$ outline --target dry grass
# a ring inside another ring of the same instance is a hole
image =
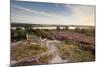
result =
[[[88,51],[80,49],[77,45],[71,44],[60,44],[58,47],[61,54],[62,59],[63,58],[67,58],[68,60],[68,62],[81,62],[94,61],[95,59],[95,57],[91,51]]]
[[[46,54],[48,55],[43,55],[45,56],[40,57],[39,62],[42,64],[48,64],[49,63],[49,59],[50,61],[53,57],[53,55],[51,54]]]
[[[42,48],[41,49],[40,45],[36,44],[30,44],[26,42],[24,42],[24,43],[19,45],[19,46],[12,48],[11,49],[11,60],[19,60],[23,58],[24,58],[28,57],[26,58],[31,57],[37,55],[43,52],[46,52],[47,50],[47,48],[46,47]]]

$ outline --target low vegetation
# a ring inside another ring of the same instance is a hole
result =
[[[61,30],[59,26],[58,25],[56,29],[50,29],[52,30],[46,29],[32,29],[31,25],[29,28],[29,26],[25,26],[25,29],[18,28],[16,29],[12,29],[11,32],[11,41],[12,43],[16,41],[22,41],[24,42],[15,47],[12,46],[11,49],[11,60],[15,60],[18,61],[24,58],[29,58],[40,54],[44,52],[47,52],[48,51],[47,47],[42,47],[38,44],[31,44],[29,40],[28,42],[26,39],[26,34],[29,34],[43,38],[45,38],[49,40],[56,40],[61,41],[59,42],[61,43],[56,45],[60,54],[58,55],[60,55],[62,59],[67,59],[69,63],[70,62],[81,62],[94,61],[95,59],[95,29],[81,29],[77,28],[73,30],[69,30],[67,26],[63,29]],[[25,62],[20,63],[17,65],[32,64],[48,64],[49,62],[49,60],[51,60],[53,56],[53,54],[47,54],[45,55],[40,57],[37,61]],[[83,47],[80,47],[81,46]]]
[[[81,49],[78,45],[72,44],[65,44],[64,43],[60,44],[59,46],[57,46],[61,54],[61,56],[63,59],[67,58],[68,60],[68,62],[81,62],[94,61],[95,59],[95,58],[94,54],[90,51],[85,50]]]
[[[46,55],[45,55],[41,57],[40,57],[38,61],[41,63],[39,64],[48,64],[49,63],[49,59],[50,61],[53,57],[53,54],[48,54]]]
[[[28,58],[29,56],[29,58],[37,55],[47,51],[48,49],[45,47],[41,48],[41,46],[37,44],[30,44],[27,42],[23,42],[23,43],[16,47],[12,47],[11,50],[11,59],[14,60],[19,60],[24,58]]]

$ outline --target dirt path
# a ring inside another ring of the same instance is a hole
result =
[[[60,63],[65,62],[65,59],[64,62],[61,57],[59,56],[59,52],[57,47],[55,46],[61,42],[54,40],[47,40],[46,42],[48,43],[46,43],[48,50],[47,52],[44,52],[35,56],[29,58],[25,58],[18,60],[20,61],[16,61],[12,60],[11,63],[11,65],[15,64],[25,61],[29,62],[27,61],[33,61],[37,60],[41,57],[48,54],[54,54],[54,57],[50,60],[49,61],[50,65],[52,63]],[[20,43],[20,42],[19,41],[19,43]],[[18,44],[18,43],[17,42],[17,44]],[[67,62],[67,59],[66,61]]]
[[[48,40],[47,42],[49,51],[53,51],[52,50],[54,51],[54,55],[55,55],[50,61],[49,63],[60,63],[67,62],[67,58],[66,60],[64,60],[59,56],[59,52],[57,47],[55,46],[60,43],[58,42],[60,41],[52,40],[53,41]]]
[[[22,43],[24,42],[22,41],[18,41],[14,43],[11,43],[11,47],[15,47],[21,44]]]

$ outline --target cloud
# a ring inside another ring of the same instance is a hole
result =
[[[90,6],[84,6],[76,5],[78,6],[72,5],[68,5],[67,4],[66,9],[69,8],[71,9],[71,13],[73,14],[67,15],[65,11],[65,15],[63,15],[56,13],[48,12],[41,10],[40,11],[38,10],[33,9],[20,6],[13,4],[15,5],[11,4],[11,8],[12,12],[11,15],[12,13],[12,17],[11,21],[29,23],[31,23],[35,24],[33,23],[42,24],[55,24],[70,25],[94,25],[94,7]],[[15,7],[15,11],[14,9]],[[16,10],[17,9],[19,10]]]
[[[40,12],[35,10],[32,10],[27,8],[21,7],[17,5],[14,5],[13,7],[21,10],[25,12],[25,11],[29,13],[38,14],[46,16],[50,16],[48,14],[44,12]]]
[[[89,6],[85,5],[87,6],[83,5],[70,5],[68,6],[69,5],[65,6],[71,8],[72,13],[72,17],[76,18],[74,19],[76,20],[72,20],[78,24],[85,25],[94,25],[95,23],[94,19],[95,20],[94,16],[95,18],[95,6],[93,6],[87,5]]]
[[[33,9],[25,8],[14,4],[14,5],[12,5],[12,15],[15,15],[15,16],[12,16],[14,20],[16,19],[16,20],[26,20],[26,19],[30,19],[32,17],[34,18],[34,21],[38,21],[39,22],[38,19],[42,20],[41,23],[44,20],[45,22],[51,22],[52,21],[53,23],[56,22],[57,20],[59,20],[59,22],[62,20],[62,22],[65,21],[64,19],[67,18],[67,16],[63,16],[58,14],[51,13],[49,12],[49,13],[48,12],[44,12],[44,11],[33,10]],[[15,12],[13,8],[16,8],[19,9],[18,11],[15,9]],[[32,20],[30,22],[34,22]],[[26,19],[25,19],[25,16],[26,16]],[[34,15],[34,14],[36,14]],[[37,15],[35,16],[35,15]],[[40,15],[42,15],[40,16]],[[41,17],[41,16],[43,16]],[[37,18],[39,18],[37,19]],[[60,18],[58,19],[58,18]],[[31,15],[30,15],[31,14]],[[33,14],[33,15],[32,14]],[[19,17],[18,16],[19,16]],[[29,17],[29,18],[28,18]],[[15,19],[14,19],[15,18]],[[37,19],[37,20],[36,19]]]

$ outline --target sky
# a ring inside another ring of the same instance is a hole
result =
[[[48,3],[38,2],[34,2],[18,1],[12,0],[11,3],[11,23],[22,23],[37,24],[55,24],[60,25],[58,24],[63,25],[90,25],[94,26],[95,24],[95,6],[91,5],[92,6],[88,5],[79,5],[69,4],[53,3]]]

